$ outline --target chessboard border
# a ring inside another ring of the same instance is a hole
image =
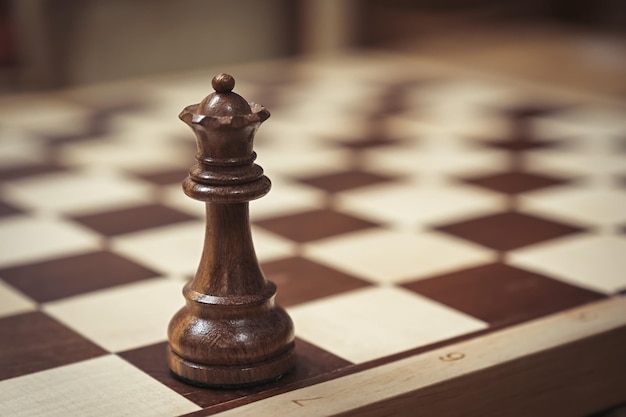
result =
[[[626,349],[626,298],[613,297],[490,333],[480,338],[473,338],[359,372],[287,392],[234,408],[203,410],[188,415],[196,417],[212,415],[221,411],[223,416],[289,415],[294,417],[337,416],[413,416],[418,409],[420,416],[500,416],[504,415],[553,416],[570,416],[587,415],[617,405],[626,398],[626,361],[623,356]]]

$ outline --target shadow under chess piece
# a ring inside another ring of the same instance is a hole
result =
[[[269,112],[262,106],[248,102],[232,90],[236,81],[230,75],[220,74],[211,80],[215,91],[199,103],[185,108],[179,116],[195,132],[198,148],[197,161],[182,186],[187,196],[206,203],[206,226],[204,246],[198,270],[193,280],[186,284],[183,291],[187,303],[171,320],[168,331],[168,363],[171,371],[181,379],[192,384],[229,388],[258,384],[278,379],[292,368],[295,362],[293,322],[284,310],[274,303],[276,286],[264,277],[257,260],[250,231],[248,201],[264,196],[272,185],[260,166],[254,164],[253,140],[258,126],[270,116]]]

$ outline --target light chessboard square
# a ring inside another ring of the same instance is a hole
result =
[[[596,187],[567,186],[530,193],[522,197],[520,205],[525,211],[576,222],[586,225],[603,226],[626,224],[626,189],[604,189]]]
[[[198,220],[131,233],[112,239],[112,247],[114,252],[162,272],[166,275],[178,275],[191,276],[195,274],[201,255],[205,230],[205,225],[203,221]],[[293,243],[277,235],[254,227],[252,231],[255,245],[257,249],[257,256],[260,261],[267,261],[292,255],[294,248]]]
[[[436,232],[411,232],[380,229],[373,229],[346,234],[335,238],[330,238],[306,245],[304,250],[307,257],[373,282],[385,284],[399,283],[493,261],[495,257],[495,252],[473,244]]]
[[[0,267],[5,267],[20,263],[44,260],[53,257],[86,252],[98,247],[100,239],[98,235],[78,225],[66,220],[44,217],[22,216],[13,216],[0,220]]]
[[[408,230],[440,223],[458,221],[465,218],[476,217],[502,211],[505,205],[505,200],[503,196],[488,191],[453,185],[446,185],[434,186],[422,185],[417,181],[411,183],[375,186],[341,193],[338,197],[338,207],[345,212],[384,223],[394,225],[400,229]]]
[[[14,181],[3,186],[3,194],[7,200],[31,209],[46,212],[70,214],[77,214],[86,212],[101,211],[112,208],[141,203],[149,202],[153,190],[148,184],[115,174],[108,175],[102,172],[76,171],[72,172],[62,173],[36,177]]]
[[[51,135],[56,133],[63,134],[82,131],[88,123],[90,110],[84,106],[61,99],[52,95],[39,97],[35,100],[25,95],[21,97],[17,96],[4,97],[0,104],[3,110],[0,115],[0,122],[3,126],[22,129],[29,132],[47,135]]]
[[[38,307],[35,302],[2,281],[0,281],[0,318],[2,317],[34,310]]]
[[[117,237],[111,240],[113,251],[159,271],[166,275],[191,275],[195,273],[201,254],[203,238],[204,222],[198,220],[160,227],[132,233]]]
[[[568,237],[518,250],[510,253],[510,261],[515,265],[542,273],[575,285],[610,294],[626,289],[626,236],[613,236],[591,235],[574,238]]]
[[[43,304],[43,310],[48,314],[107,350],[114,352],[126,350],[166,340],[166,331],[170,318],[185,304],[181,289],[185,281],[159,278],[132,284],[117,286],[107,290],[98,291]]]
[[[626,174],[626,164],[624,156],[616,153],[601,153],[595,154],[578,150],[537,150],[528,152],[526,160],[528,168],[538,172],[553,173],[559,175],[567,175],[572,177],[593,178],[604,177],[612,175],[622,175]]]
[[[368,152],[363,156],[369,170],[386,174],[407,176],[411,175],[418,181],[441,182],[449,181],[449,176],[459,175],[477,175],[497,172],[506,168],[507,161],[504,153],[498,150],[487,150],[465,149],[461,152],[457,149],[439,148],[407,149],[395,148],[387,149],[376,149]]]
[[[303,176],[320,174],[324,174],[339,167],[344,166],[349,163],[349,154],[346,150],[338,149],[319,148],[315,147],[309,149],[300,147],[286,148],[277,147],[266,150],[258,162],[265,168],[267,173],[270,177],[276,174],[281,175],[290,175]]]
[[[42,147],[34,134],[17,128],[10,128],[3,124],[0,136],[0,166],[4,169],[18,168],[40,162],[46,160],[46,149]]]
[[[396,287],[375,287],[361,289],[292,307],[288,311],[294,321],[297,335],[343,358],[356,363],[360,363],[445,339],[485,328],[486,323],[426,298]]]
[[[63,417],[77,415],[110,417],[123,416],[167,417],[197,411],[200,407],[163,385],[117,356],[105,356],[11,379],[0,382],[0,415],[18,417],[36,416],[45,417]]]
[[[194,160],[188,156],[188,147],[183,143],[163,143],[156,141],[154,136],[133,130],[128,130],[139,138],[143,139],[145,143],[136,140],[132,141],[121,138],[116,138],[98,142],[86,142],[66,145],[59,156],[60,161],[70,166],[91,167],[114,169],[124,169],[133,171],[157,167],[161,168],[185,166],[185,162]]]

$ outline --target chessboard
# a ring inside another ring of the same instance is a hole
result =
[[[626,401],[626,122],[624,102],[474,71],[416,57],[375,52],[361,52],[333,58],[298,58],[250,64],[45,93],[0,98],[0,416],[121,416],[290,415],[569,416],[589,414]],[[268,196],[250,203],[252,232],[258,258],[266,277],[278,285],[277,302],[286,308],[296,325],[297,368],[274,383],[243,389],[225,390],[194,387],[172,377],[166,365],[166,328],[171,317],[184,304],[181,289],[198,267],[204,232],[204,204],[187,198],[180,188],[196,152],[193,134],[177,117],[182,109],[211,93],[211,76],[227,71],[237,79],[235,91],[272,112],[255,137],[257,161],[274,184]]]

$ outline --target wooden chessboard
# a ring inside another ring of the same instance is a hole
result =
[[[361,53],[330,60],[288,60],[45,94],[4,97],[0,103],[0,416],[69,415],[101,416],[250,415],[431,415],[435,416],[584,415],[626,400],[626,121],[623,103],[527,84],[405,56]],[[296,326],[298,364],[294,372],[271,384],[241,390],[213,390],[186,385],[170,376],[165,359],[167,321],[183,305],[182,286],[195,272],[202,248],[204,206],[182,194],[180,184],[195,155],[193,134],[176,117],[183,107],[198,101],[211,91],[210,77],[224,70],[237,78],[236,91],[273,112],[256,137],[258,161],[274,184],[268,196],[251,203],[253,238],[265,275],[279,286],[278,302],[287,308]]]

